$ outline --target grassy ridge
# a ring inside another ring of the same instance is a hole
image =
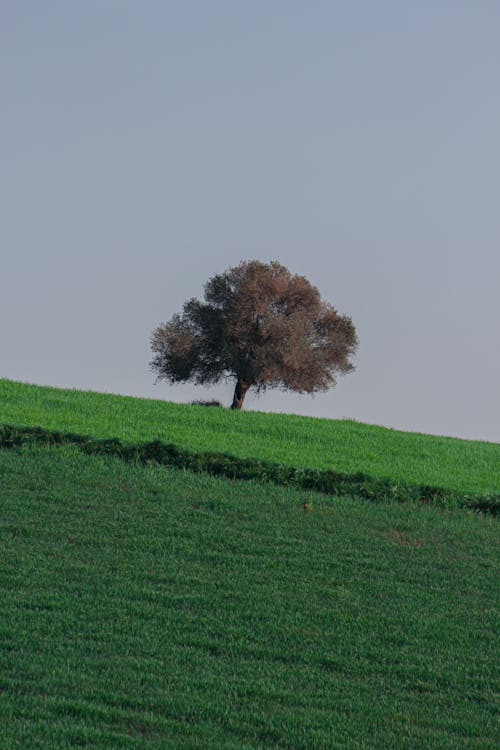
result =
[[[19,427],[0,423],[0,447],[12,449],[42,445],[56,446],[73,445],[88,455],[106,455],[144,464],[152,461],[161,465],[236,479],[253,480],[271,482],[283,486],[315,491],[332,496],[340,496],[378,502],[392,502],[430,504],[445,508],[461,508],[498,515],[500,511],[500,494],[463,493],[459,491],[434,487],[427,485],[411,485],[405,482],[375,477],[361,473],[345,474],[324,469],[302,469],[255,459],[246,459],[216,452],[195,452],[159,441],[126,444],[116,438],[110,439],[97,439],[72,433],[53,431],[38,427]]]
[[[118,438],[126,442],[148,441],[156,439],[195,451],[211,451],[224,452],[244,458],[256,458],[302,468],[327,469],[348,473],[362,472],[377,477],[387,477],[413,484],[427,484],[466,492],[498,492],[500,471],[500,445],[496,444],[401,432],[353,422],[251,412],[236,412],[144,399],[42,387],[0,380],[0,422],[74,432],[99,438]]]
[[[1,515],[0,616],[2,644],[0,655],[0,748],[89,748],[166,747],[214,749],[367,747],[371,748],[496,748],[495,694],[499,691],[498,650],[497,526],[493,518],[392,504],[374,505],[345,500],[331,501],[313,494],[130,463],[106,456],[87,456],[71,447],[0,451]]]

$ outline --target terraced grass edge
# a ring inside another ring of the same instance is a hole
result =
[[[299,468],[252,458],[244,459],[226,453],[208,452],[196,452],[157,440],[149,442],[125,443],[117,438],[107,439],[95,439],[87,436],[37,427],[26,427],[0,423],[0,448],[20,448],[32,445],[74,445],[86,453],[94,455],[112,455],[127,461],[156,462],[162,465],[188,470],[199,473],[203,472],[232,479],[267,481],[275,484],[319,492],[323,494],[363,499],[372,502],[396,501],[401,503],[430,504],[448,508],[462,508],[494,515],[500,514],[500,494],[465,494],[457,491],[429,485],[415,485],[360,473],[348,474],[332,470]]]

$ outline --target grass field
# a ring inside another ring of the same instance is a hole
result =
[[[211,750],[283,747],[299,750],[339,748],[480,749],[497,748],[498,648],[498,532],[496,519],[463,511],[339,500],[248,482],[242,483],[150,465],[126,464],[115,458],[86,456],[73,447],[0,450],[1,517],[0,592],[0,748],[7,750],[86,748],[195,748]],[[8,419],[49,421],[64,417],[91,429],[91,405],[99,430],[140,430],[150,414],[192,414],[195,425],[211,411],[77,394],[74,412],[66,395],[29,389],[24,412],[12,397]],[[234,416],[233,424],[258,423],[259,415]],[[3,382],[2,410],[6,391],[17,388]],[[138,407],[146,405],[140,421]]]
[[[377,477],[387,477],[412,483],[422,483],[469,492],[498,492],[500,485],[500,444],[408,433],[353,422],[253,412],[235,412],[230,410],[178,404],[160,401],[27,385],[3,379],[0,383],[0,422],[42,427],[100,437],[115,437],[130,441],[158,439],[191,449],[226,452],[241,457],[254,457],[299,467],[329,468],[348,473],[361,471]]]

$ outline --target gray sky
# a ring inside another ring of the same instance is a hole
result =
[[[335,390],[313,397],[273,391],[248,399],[248,408],[354,419],[408,430],[500,441],[500,204],[500,4],[494,0],[365,1],[303,0],[238,1],[0,0],[0,353],[0,376],[39,383],[184,401],[215,397],[230,403],[231,384],[208,389],[155,383],[148,366],[150,330],[179,310],[187,298],[201,295],[204,281],[243,259],[277,260],[310,279],[340,312],[352,316],[360,341],[356,372],[340,380]]]

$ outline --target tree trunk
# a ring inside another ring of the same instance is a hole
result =
[[[243,404],[247,390],[248,390],[249,386],[241,377],[239,377],[236,384],[231,409],[242,409]]]

